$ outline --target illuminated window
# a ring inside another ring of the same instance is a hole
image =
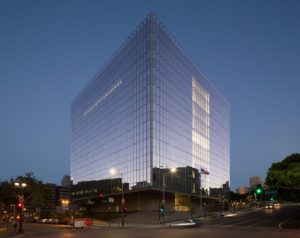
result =
[[[109,89],[105,91],[103,95],[96,100],[93,104],[88,107],[88,109],[82,114],[85,116],[92,111],[106,98],[122,84],[124,82],[121,80],[119,80],[113,84]]]

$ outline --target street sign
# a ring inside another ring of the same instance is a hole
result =
[[[121,200],[122,205],[123,204],[124,205],[126,201],[123,197]]]
[[[109,197],[108,200],[109,203],[114,203],[114,197]]]
[[[19,195],[18,198],[19,203],[23,203],[24,201],[24,196],[23,195]]]

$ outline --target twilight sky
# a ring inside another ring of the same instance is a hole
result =
[[[34,172],[35,176],[45,182],[60,183],[62,176],[69,173],[70,102],[125,40],[150,11],[154,12],[160,20],[190,55],[206,76],[231,104],[231,188],[235,189],[239,185],[248,185],[249,176],[265,176],[268,169],[273,162],[279,161],[291,153],[300,152],[300,0],[184,0],[180,1],[170,0],[46,0],[42,1],[36,0],[0,0],[0,181],[29,172]]]

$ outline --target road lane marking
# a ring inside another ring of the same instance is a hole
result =
[[[283,229],[282,226],[284,224],[295,218],[298,214],[297,214],[292,217],[282,222],[278,225],[279,229]]]

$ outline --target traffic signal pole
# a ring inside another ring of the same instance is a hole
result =
[[[21,208],[20,213],[19,228],[18,233],[22,233],[20,234],[24,233],[23,227],[22,224],[23,215],[22,210]]]
[[[18,206],[20,219],[19,220],[19,228],[18,233],[22,233],[20,234],[24,233],[23,227],[22,225],[23,213],[24,201],[24,197],[21,195],[19,195],[19,199]]]
[[[162,217],[162,222],[164,226],[164,221],[165,223],[164,218],[164,208],[165,210],[164,205],[161,205],[160,208],[160,217]]]

